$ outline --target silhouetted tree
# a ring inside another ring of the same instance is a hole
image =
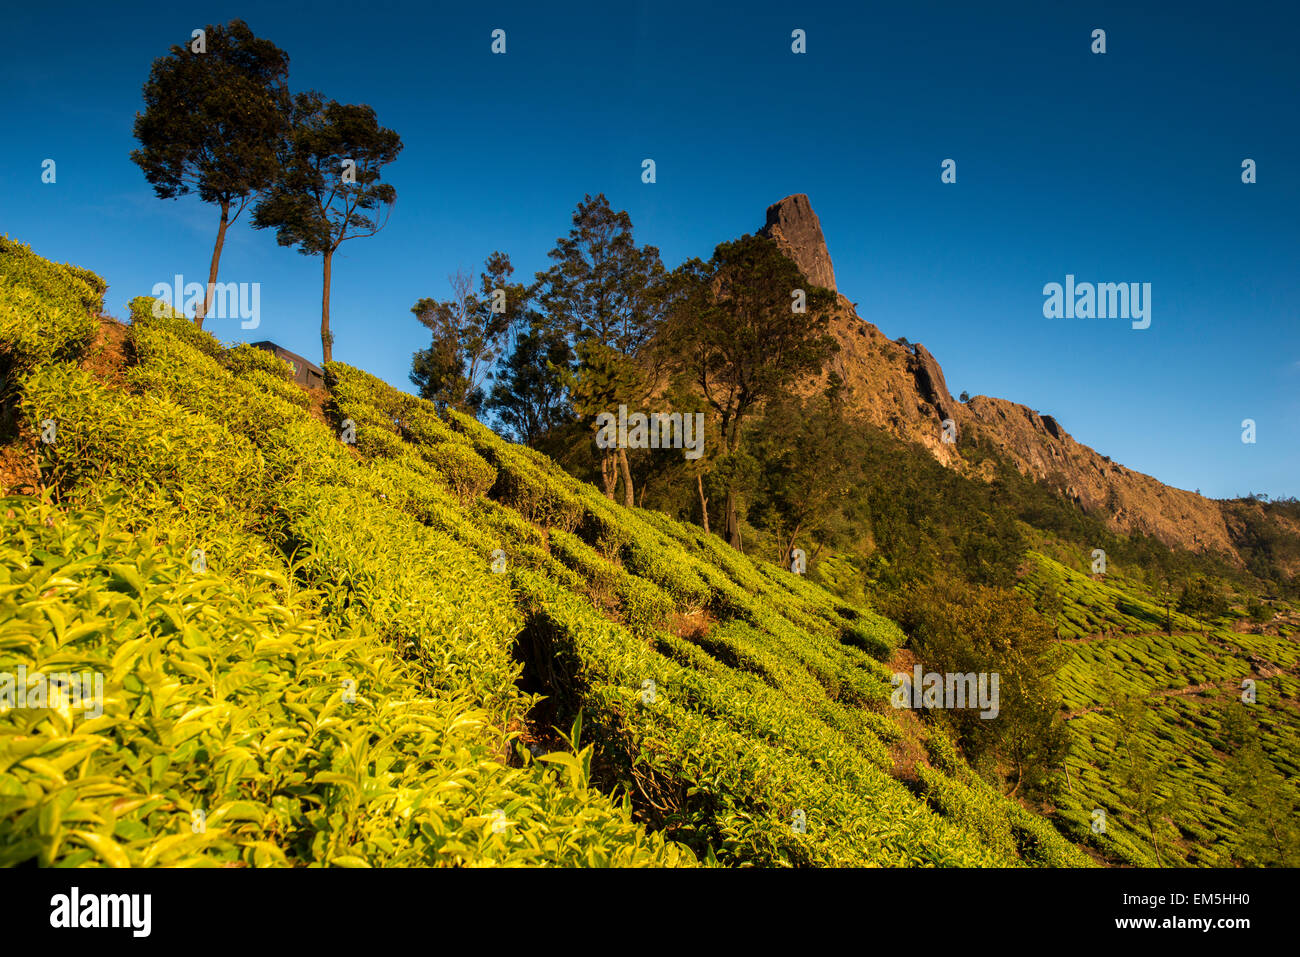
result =
[[[333,256],[343,241],[361,236],[373,236],[387,224],[397,194],[393,185],[381,181],[383,167],[395,160],[403,145],[397,133],[378,125],[374,109],[366,105],[347,105],[324,100],[321,94],[313,91],[294,96],[291,130],[281,145],[278,176],[268,195],[254,209],[255,228],[275,228],[280,246],[297,246],[302,254],[323,256],[323,280],[321,334],[324,362],[331,362],[333,337],[330,327],[330,293]]]
[[[642,347],[650,340],[662,318],[664,270],[657,247],[635,245],[631,220],[626,211],[614,211],[603,194],[585,196],[573,214],[571,231],[548,253],[554,265],[539,274],[534,288],[543,324],[566,339],[581,361],[575,377],[597,379],[588,391],[590,400],[600,396],[635,402],[636,397],[620,394],[613,382],[629,383],[638,378],[636,371]],[[613,498],[619,477],[623,478],[625,503],[633,504],[632,481],[625,448],[601,450],[601,470],[607,496]],[[583,357],[599,357],[601,368],[585,370],[580,366]],[[595,409],[587,402],[577,402],[593,420],[598,411],[616,412],[616,408]],[[591,343],[603,348],[582,348]]]
[[[269,41],[256,37],[243,21],[235,18],[227,26],[208,25],[203,33],[203,52],[196,52],[197,39],[186,46],[174,45],[168,55],[155,60],[143,91],[145,110],[135,116],[134,135],[141,145],[129,155],[141,168],[159,198],[172,199],[194,191],[204,203],[215,203],[220,209],[218,232],[211,259],[206,295],[194,318],[200,329],[211,305],[226,233],[255,194],[270,187],[277,174],[277,149],[289,122],[290,100],[286,84],[289,56]]]
[[[452,299],[439,301],[429,298],[421,298],[410,311],[431,333],[431,346],[414,354],[410,378],[424,398],[478,415],[487,397],[485,384],[492,374],[491,369],[502,353],[510,326],[526,309],[527,291],[522,284],[508,282],[513,270],[508,255],[495,251],[488,259],[481,274],[479,291],[475,293],[470,275],[460,272],[451,277]]]
[[[1183,587],[1177,602],[1177,610],[1193,617],[1201,622],[1203,631],[1211,619],[1219,617],[1227,613],[1228,605],[1223,595],[1203,576],[1198,576]]]
[[[514,347],[497,373],[487,406],[516,440],[533,447],[554,429],[570,419],[573,413],[567,402],[562,374],[573,363],[573,355],[566,339],[552,329],[531,322],[515,336]]]

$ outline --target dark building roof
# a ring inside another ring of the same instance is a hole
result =
[[[270,352],[291,365],[294,376],[294,381],[307,388],[324,388],[324,374],[322,369],[303,357],[284,348],[270,341],[265,340],[249,344],[254,347]]]

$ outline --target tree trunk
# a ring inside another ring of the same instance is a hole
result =
[[[800,532],[802,527],[802,522],[799,522],[792,531],[787,541],[783,547],[778,564],[785,569],[791,570],[792,555]]]
[[[706,534],[710,534],[708,510],[708,500],[704,493],[702,478],[702,473],[697,473],[697,487],[701,505],[702,527]]]
[[[601,467],[603,490],[606,497],[612,501],[614,500],[614,493],[617,482],[617,464],[614,454],[606,450],[601,457]]]
[[[332,361],[332,335],[330,331],[330,300],[332,259],[333,251],[329,250],[324,255],[322,305],[321,334],[323,353],[323,360],[326,364]]]
[[[634,507],[635,500],[634,495],[633,481],[630,472],[630,468],[625,449],[620,448],[618,451],[618,462],[624,483],[624,503],[626,507],[630,508]]]
[[[1163,867],[1163,862],[1161,858],[1159,844],[1154,826],[1149,813],[1145,813],[1144,816],[1148,825],[1149,832],[1152,842],[1157,865]]]
[[[724,504],[724,532],[726,541],[737,550],[741,550],[741,542],[736,495],[732,488],[727,488]],[[724,417],[721,424],[724,440],[728,453],[734,453],[739,443],[739,419],[730,419]]]
[[[741,550],[741,542],[736,497],[734,491],[728,489],[724,505],[725,515],[725,530],[727,543],[737,550]]]
[[[205,298],[200,308],[196,311],[195,322],[197,328],[202,329],[204,319],[210,310],[214,293],[214,288],[218,274],[219,262],[224,245],[224,240],[229,224],[229,203],[224,201],[221,205],[221,215],[217,237],[211,259],[210,268]]]

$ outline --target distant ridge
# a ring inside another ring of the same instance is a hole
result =
[[[943,421],[951,419],[958,433],[983,436],[1022,473],[1053,483],[1066,496],[1119,532],[1145,532],[1169,545],[1201,552],[1220,552],[1240,563],[1225,513],[1218,503],[1191,492],[1167,486],[1152,477],[1129,469],[1073,439],[1055,418],[1006,399],[977,396],[962,404],[951,397],[938,359],[922,344],[890,340],[857,313],[856,304],[840,293],[831,318],[830,331],[842,348],[825,372],[839,372],[851,390],[850,405],[864,419],[898,437],[921,444],[942,464],[960,471],[974,471],[953,445],[943,442]],[[817,215],[808,196],[799,192],[769,206],[761,234],[773,239],[811,282],[837,291],[831,259]],[[808,392],[823,386],[824,378],[805,384]]]

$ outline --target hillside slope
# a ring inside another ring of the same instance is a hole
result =
[[[1291,607],[1266,627],[1249,624],[1233,613],[1202,623],[1163,606],[1122,575],[1091,576],[1034,552],[1019,587],[1037,601],[1048,591],[1062,599],[1057,623],[1063,654],[1057,677],[1072,741],[1065,787],[1060,790],[1054,815],[1063,830],[1087,841],[1100,811],[1109,826],[1089,841],[1110,860],[1140,866],[1300,865],[1300,837],[1296,812],[1300,802],[1300,623]]]
[[[213,865],[393,864],[1084,865],[1090,860],[1049,825],[972,774],[938,726],[891,709],[889,658],[903,639],[894,623],[655,513],[621,508],[541,456],[340,363],[329,364],[326,406],[291,384],[285,364],[246,346],[229,349],[182,318],[153,318],[151,301],[135,300],[129,328],[97,322],[105,284],[82,270],[56,266],[6,238],[0,246],[0,343],[7,446],[16,462],[32,452],[31,493],[0,502],[0,672],[32,676],[87,672],[103,677],[102,714],[71,706],[63,692],[0,713],[0,864]]]

